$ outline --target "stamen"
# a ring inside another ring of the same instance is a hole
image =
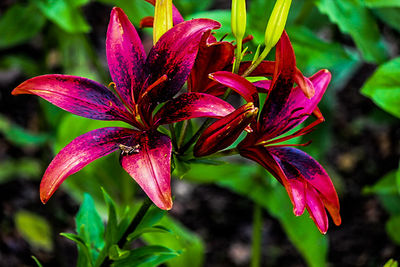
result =
[[[157,80],[149,86],[146,89],[141,95],[140,97],[141,99],[143,98],[153,89],[164,82],[168,79],[168,76],[165,74],[162,76]]]
[[[225,34],[224,34],[220,40],[221,43],[228,35],[228,33],[227,33]]]

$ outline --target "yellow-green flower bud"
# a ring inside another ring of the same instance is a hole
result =
[[[246,1],[244,0],[232,0],[231,19],[231,24],[232,32],[236,39],[241,41],[245,33],[246,27]]]
[[[274,7],[268,22],[265,34],[265,43],[266,47],[265,49],[269,51],[272,47],[274,47],[279,40],[282,34],[287,20],[288,14],[291,4],[292,0],[277,0]]]
[[[163,34],[173,27],[172,5],[172,0],[156,0],[155,6],[155,10],[153,28],[153,40],[154,44],[156,43]]]

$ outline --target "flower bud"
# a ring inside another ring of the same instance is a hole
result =
[[[292,0],[277,0],[274,7],[268,22],[265,34],[265,43],[266,47],[265,49],[269,51],[272,47],[274,47],[280,38],[282,34],[287,20],[288,14],[291,4]]]
[[[153,40],[154,44],[156,43],[163,34],[173,27],[172,5],[172,0],[156,0],[155,7],[154,21],[153,28]]]
[[[210,125],[203,133],[200,137],[194,148],[194,155],[197,157],[206,156],[212,154],[229,146],[236,140],[243,131],[255,117],[257,115],[258,109],[254,104],[250,102],[242,106],[238,109],[226,116]]]
[[[231,24],[232,32],[235,37],[237,40],[241,40],[244,36],[246,27],[246,1],[244,0],[232,0],[231,19]]]

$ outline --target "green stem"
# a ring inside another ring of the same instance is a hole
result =
[[[172,144],[175,150],[177,150],[178,149],[176,136],[175,129],[173,125],[174,124],[169,124],[169,128],[171,135]]]
[[[248,69],[242,74],[242,77],[246,77],[252,73],[257,67],[266,57],[270,51],[272,49],[266,47],[261,54],[254,63],[250,65]]]
[[[260,267],[261,265],[261,246],[262,224],[262,210],[259,204],[255,203],[254,202],[253,217],[253,223],[252,244],[252,252],[251,263],[251,267]]]
[[[212,120],[209,117],[201,126],[197,131],[191,138],[188,142],[181,147],[180,148],[178,152],[180,152],[177,154],[184,154],[195,141],[196,143],[196,141],[206,128],[210,125]]]
[[[145,215],[151,206],[152,205],[152,201],[147,197],[146,198],[143,202],[142,205],[139,210],[136,214],[131,223],[126,230],[117,243],[117,244],[121,249],[125,246],[127,242],[127,238],[131,232],[132,233],[135,230],[143,219]],[[103,267],[110,266],[112,262],[110,258],[106,258],[100,266]]]
[[[182,126],[178,142],[178,148],[180,148],[183,144],[186,135],[189,122],[187,119],[186,121],[184,121]]]

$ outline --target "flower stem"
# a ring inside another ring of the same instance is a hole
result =
[[[121,237],[117,243],[118,247],[122,248],[126,245],[129,234],[133,232],[138,226],[151,206],[152,205],[152,201],[147,197],[146,197],[142,204],[142,205],[130,224]],[[102,267],[106,267],[110,266],[112,262],[110,258],[107,257],[102,263],[100,266]]]
[[[252,63],[241,76],[244,77],[246,77],[252,73],[257,67],[266,57],[270,51],[272,49],[269,49],[265,48],[261,54],[253,64]]]
[[[211,158],[222,157],[235,155],[239,154],[239,150],[236,148],[231,148],[233,149],[228,149],[221,151],[215,153],[211,155],[206,157],[207,158]]]
[[[169,128],[171,135],[172,144],[175,150],[177,150],[178,149],[176,136],[175,129],[173,124],[169,124]]]
[[[178,148],[180,148],[183,144],[186,135],[189,122],[188,120],[185,120],[183,123],[180,134],[178,142]]]
[[[251,263],[251,267],[260,267],[261,261],[261,245],[262,223],[262,211],[260,205],[256,203],[254,203],[253,214],[253,222],[252,243],[252,252]]]
[[[204,122],[194,135],[193,135],[189,141],[179,148],[179,154],[184,154],[189,148],[192,144],[196,142],[196,141],[203,132],[210,124],[212,120],[209,118],[204,121]]]

